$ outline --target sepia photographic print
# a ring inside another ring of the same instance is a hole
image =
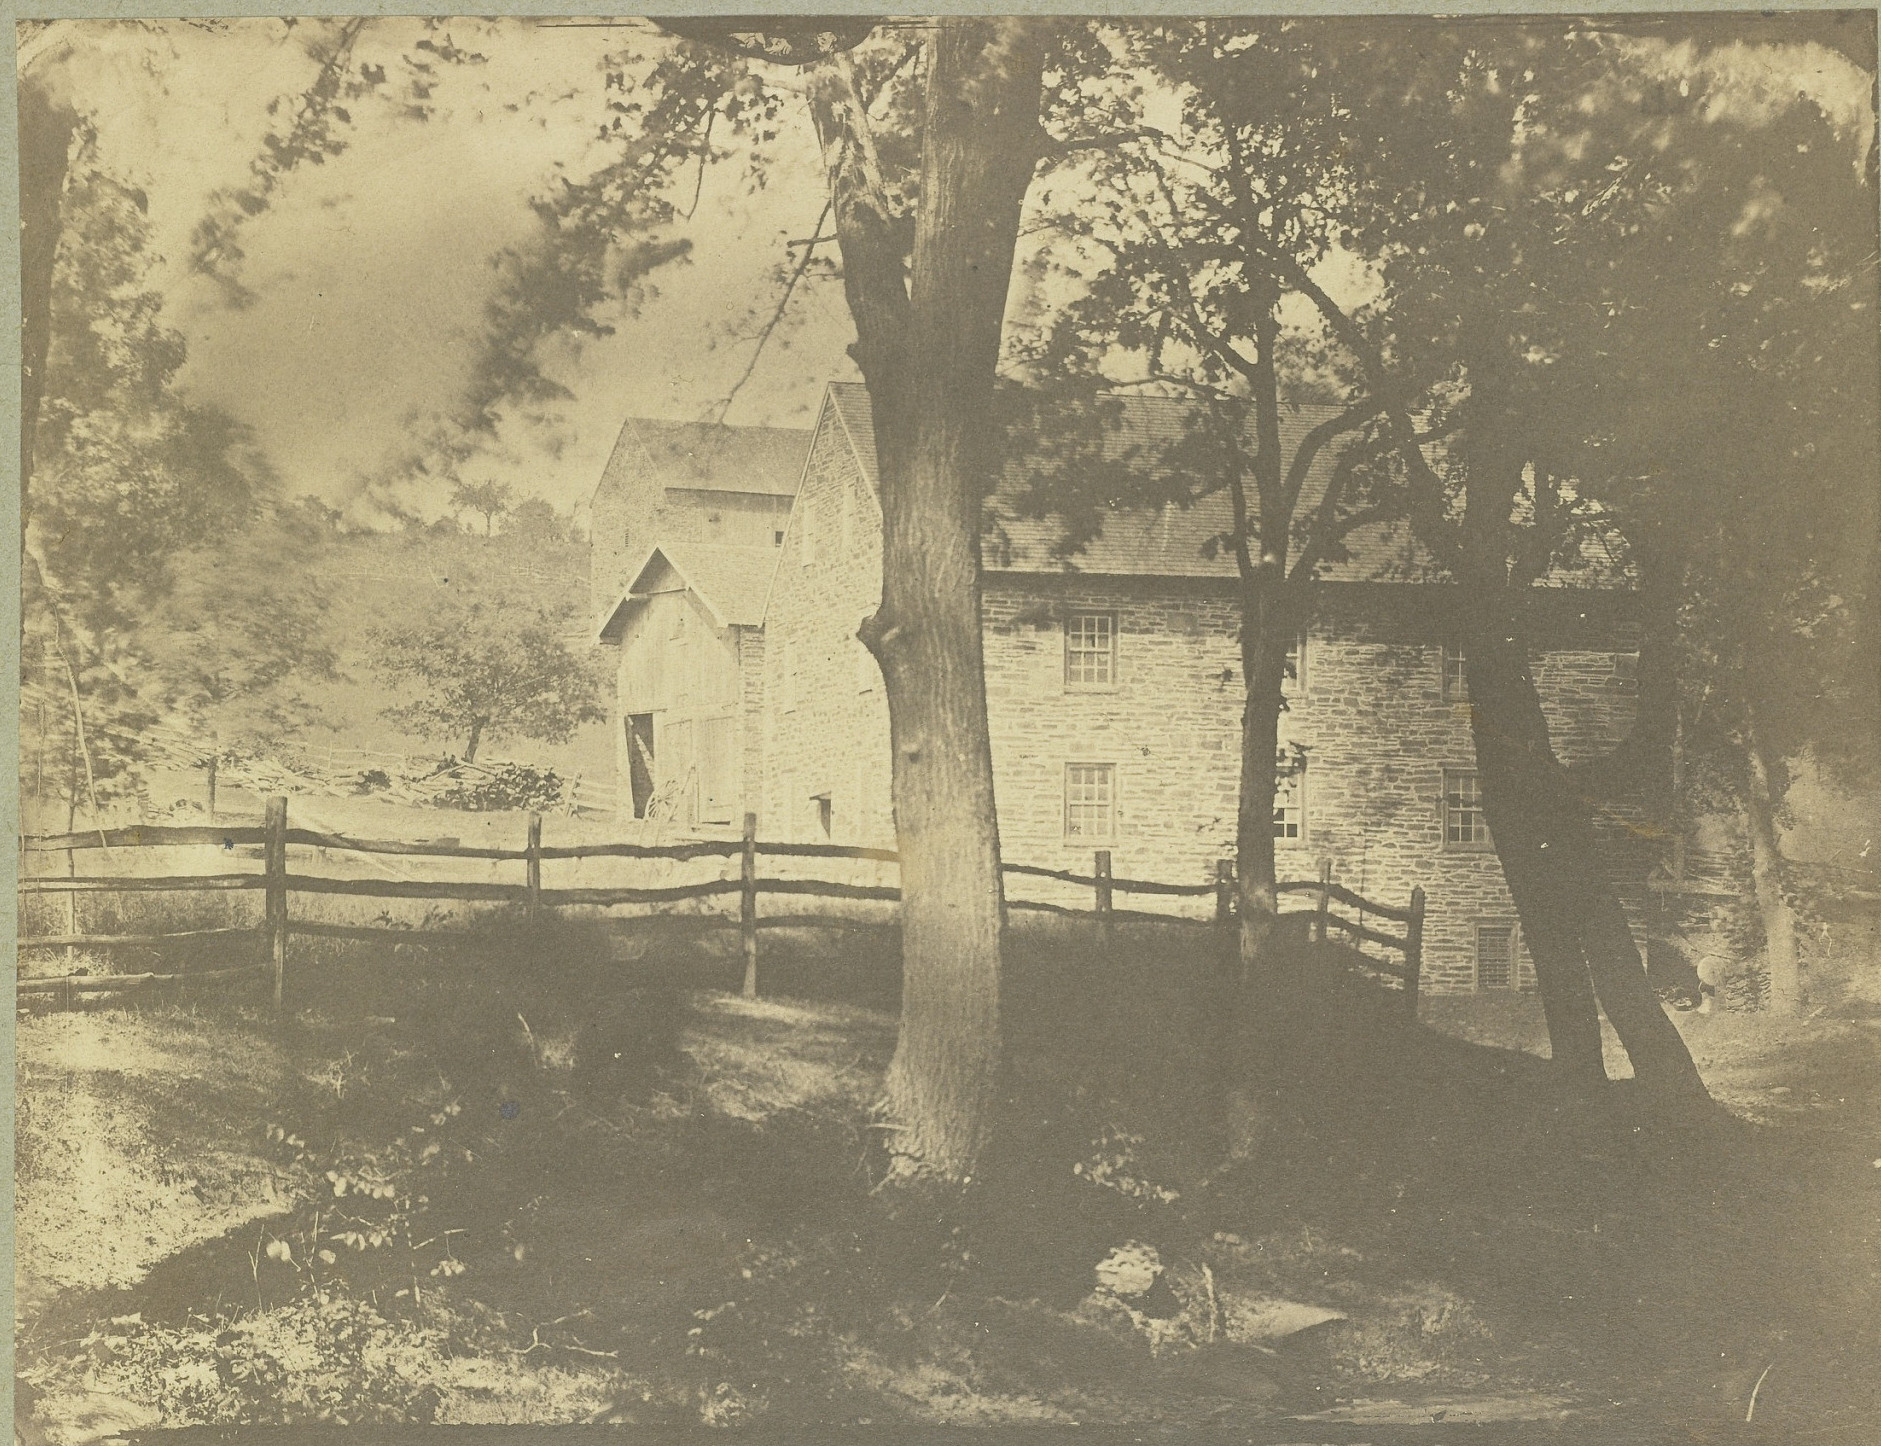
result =
[[[17,25],[21,381],[14,1422],[22,1446],[214,1439],[601,1438],[1228,1441],[1280,1446],[1881,1442],[1881,353],[1874,11],[1578,15],[31,18]]]

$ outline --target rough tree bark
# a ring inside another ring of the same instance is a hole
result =
[[[1535,967],[1554,1063],[1570,1080],[1592,1083],[1604,1079],[1601,1038],[1592,979],[1579,936],[1572,820],[1548,783],[1557,766],[1537,690],[1528,667],[1526,635],[1520,619],[1521,603],[1505,589],[1489,584],[1468,588],[1458,636],[1465,652],[1472,735],[1485,816]]]
[[[1258,969],[1277,916],[1273,811],[1279,715],[1282,710],[1286,650],[1296,622],[1289,604],[1287,563],[1292,517],[1282,495],[1278,408],[1278,373],[1274,354],[1279,332],[1276,287],[1260,308],[1255,325],[1256,357],[1248,373],[1254,402],[1255,452],[1251,468],[1255,485],[1255,513],[1250,518],[1243,469],[1235,466],[1230,478],[1235,527],[1235,551],[1241,591],[1241,657],[1246,696],[1243,720],[1241,774],[1237,807],[1238,953],[1244,980]]]
[[[34,78],[22,77],[18,94],[22,315],[21,435],[20,486],[24,507],[34,464],[34,440],[50,337],[51,284],[60,231],[60,208],[70,146],[78,120],[73,109],[55,100]]]
[[[1524,457],[1492,440],[1481,444],[1472,460],[1462,536],[1460,630],[1465,649],[1474,745],[1486,819],[1535,965],[1555,1061],[1569,1080],[1591,1083],[1604,1079],[1596,999],[1627,1050],[1639,1086],[1671,1109],[1706,1103],[1709,1097],[1688,1051],[1653,990],[1594,835],[1591,799],[1553,753],[1549,727],[1528,664],[1529,578],[1509,573],[1509,513],[1523,479]]]
[[[881,664],[892,735],[892,791],[902,875],[903,1001],[899,1042],[886,1080],[886,1109],[901,1172],[952,1181],[968,1179],[988,1139],[1000,1078],[1000,951],[1003,904],[983,668],[979,545],[983,491],[998,457],[987,423],[1022,203],[1043,147],[1039,119],[1043,54],[1035,21],[952,17],[939,20],[928,43],[920,188],[908,282],[903,280],[907,236],[882,194],[864,114],[840,62],[822,100],[820,127],[842,147],[831,177],[845,285],[858,333],[854,354],[871,393],[884,528],[882,604],[858,634]]]
[[[1710,1100],[1681,1037],[1658,1003],[1612,885],[1600,865],[1589,814],[1594,798],[1577,788],[1553,754],[1546,718],[1527,666],[1526,587],[1516,588],[1510,574],[1511,512],[1526,460],[1512,444],[1495,360],[1495,318],[1475,318],[1471,327],[1486,330],[1491,346],[1472,345],[1472,424],[1456,454],[1471,453],[1462,526],[1450,521],[1445,483],[1424,458],[1403,399],[1377,350],[1327,293],[1296,267],[1285,279],[1313,303],[1359,364],[1408,471],[1408,514],[1414,534],[1459,583],[1460,621],[1472,707],[1472,729],[1487,820],[1535,966],[1550,1033],[1552,1055],[1570,1079],[1602,1079],[1596,997],[1625,1044],[1641,1085],[1674,1108]],[[1530,571],[1543,562],[1553,541],[1538,516],[1526,540]]]

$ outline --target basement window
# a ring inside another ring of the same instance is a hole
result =
[[[1479,992],[1512,990],[1518,987],[1519,977],[1518,953],[1519,947],[1519,927],[1515,920],[1480,921],[1476,926],[1476,986]]]
[[[1304,837],[1305,767],[1304,760],[1284,768],[1277,774],[1273,814],[1273,837],[1278,841],[1298,841]]]

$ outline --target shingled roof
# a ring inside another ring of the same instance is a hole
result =
[[[796,428],[726,426],[721,424],[629,418],[624,424],[596,491],[624,487],[630,477],[649,475],[666,488],[795,496],[812,433]]]
[[[1232,553],[1208,545],[1232,527],[1232,504],[1223,486],[1181,505],[1174,503],[1159,508],[1114,506],[1104,511],[1100,533],[1070,558],[1056,550],[1065,530],[1062,518],[1029,516],[1021,500],[1029,489],[1028,447],[1011,446],[1002,481],[985,509],[984,564],[989,572],[1032,573],[1080,572],[1114,576],[1229,578],[1237,571]],[[1195,404],[1175,397],[1120,395],[1106,399],[1101,456],[1105,462],[1149,466],[1190,433]],[[1438,577],[1435,567],[1402,525],[1373,525],[1347,539],[1351,560],[1322,567],[1320,576],[1336,581],[1425,581]],[[831,383],[829,397],[870,485],[877,485],[872,415],[866,387],[858,383]],[[1280,451],[1289,464],[1309,431],[1343,412],[1343,407],[1288,403],[1281,408]],[[1303,515],[1323,494],[1340,454],[1337,440],[1321,449],[1302,487],[1299,512]]]

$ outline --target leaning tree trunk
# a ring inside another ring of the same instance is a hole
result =
[[[1039,154],[1042,53],[1031,22],[960,18],[941,19],[930,43],[924,114],[921,185],[909,292],[902,292],[900,246],[886,208],[855,192],[836,198],[846,283],[858,330],[856,354],[873,402],[884,531],[882,601],[860,634],[881,665],[890,720],[893,797],[902,881],[903,998],[900,1036],[886,1081],[886,1103],[900,1172],[962,1182],[970,1175],[989,1135],[1000,1078],[1000,953],[1003,906],[983,665],[979,540],[983,491],[998,457],[988,421],[1021,207]],[[852,183],[866,188],[869,168],[850,166]]]
[[[1555,1066],[1571,1080],[1586,1083],[1604,1080],[1601,1038],[1592,980],[1580,941],[1578,883],[1566,873],[1572,824],[1549,780],[1557,767],[1513,601],[1485,589],[1466,611],[1462,629],[1474,748],[1485,818],[1534,963]]]
[[[1588,800],[1573,789],[1552,750],[1548,726],[1528,665],[1520,594],[1478,584],[1466,608],[1464,633],[1475,748],[1487,822],[1534,962],[1555,1061],[1572,1080],[1591,1082],[1604,1078],[1596,999],[1625,1046],[1640,1087],[1670,1106],[1700,1102],[1709,1098],[1687,1048],[1657,999],[1597,845]]]
[[[1770,1006],[1775,1013],[1800,1015],[1806,1003],[1798,947],[1795,913],[1788,902],[1784,887],[1784,863],[1776,822],[1776,807],[1761,739],[1752,723],[1746,722],[1742,741],[1746,766],[1743,809],[1752,852],[1752,878],[1754,894],[1763,930],[1770,984]]]

